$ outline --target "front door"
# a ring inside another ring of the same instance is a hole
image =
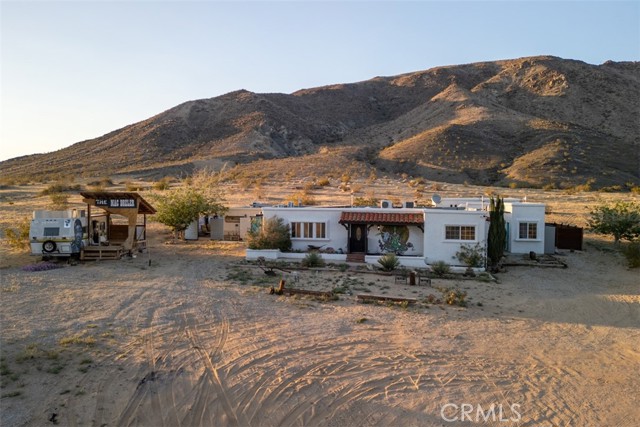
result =
[[[367,239],[366,232],[366,224],[351,224],[350,229],[350,243],[349,248],[351,253],[358,252],[362,253],[366,252],[366,243]]]

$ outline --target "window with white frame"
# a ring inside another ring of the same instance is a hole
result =
[[[445,228],[445,240],[459,240],[474,241],[476,238],[476,226],[452,225],[446,225]]]
[[[522,240],[536,240],[538,232],[537,230],[538,226],[536,222],[519,222],[519,229],[518,238]]]
[[[295,239],[295,238],[304,239],[326,239],[326,223],[322,222],[291,222],[291,237]]]

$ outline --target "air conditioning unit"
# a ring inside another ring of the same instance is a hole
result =
[[[404,202],[403,203],[403,208],[414,208],[415,206],[415,205],[414,201],[406,201]]]
[[[393,208],[393,204],[392,201],[388,200],[381,200],[380,203],[380,208],[386,209]]]

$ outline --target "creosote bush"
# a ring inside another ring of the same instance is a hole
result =
[[[309,252],[301,262],[302,266],[307,267],[322,267],[326,264],[324,260],[320,254],[316,252]]]
[[[442,277],[450,273],[451,269],[450,265],[444,261],[436,261],[431,265],[431,269],[433,273],[440,277]]]
[[[355,198],[354,199],[353,206],[356,207],[374,207],[378,206],[379,202],[379,199],[374,197],[357,197]]]
[[[51,202],[51,208],[55,210],[63,210],[67,209],[68,205],[69,195],[66,193],[61,192],[59,193],[50,193],[49,195]]]
[[[25,249],[29,247],[29,238],[30,224],[31,222],[29,216],[21,219],[18,223],[16,228],[5,228],[3,231],[4,236],[11,247],[16,250],[21,250]]]
[[[485,259],[484,252],[484,248],[479,242],[472,246],[466,244],[461,246],[460,250],[456,254],[457,259],[464,264],[469,267],[482,267],[484,263]]]
[[[168,177],[164,177],[158,181],[153,184],[153,189],[156,190],[160,191],[169,190],[171,186],[170,183],[171,182],[169,178]]]
[[[316,205],[316,201],[314,195],[310,194],[308,190],[302,190],[291,195],[284,200],[285,203],[291,202],[295,205],[311,206]]]
[[[74,185],[69,185],[64,183],[56,182],[58,183],[51,184],[41,191],[39,195],[48,195],[58,193],[67,192],[82,191],[82,186],[78,184]]]

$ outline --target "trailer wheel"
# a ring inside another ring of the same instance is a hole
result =
[[[49,241],[45,241],[42,246],[42,248],[43,252],[47,253],[51,253],[55,251],[57,247],[55,242],[50,240]]]

